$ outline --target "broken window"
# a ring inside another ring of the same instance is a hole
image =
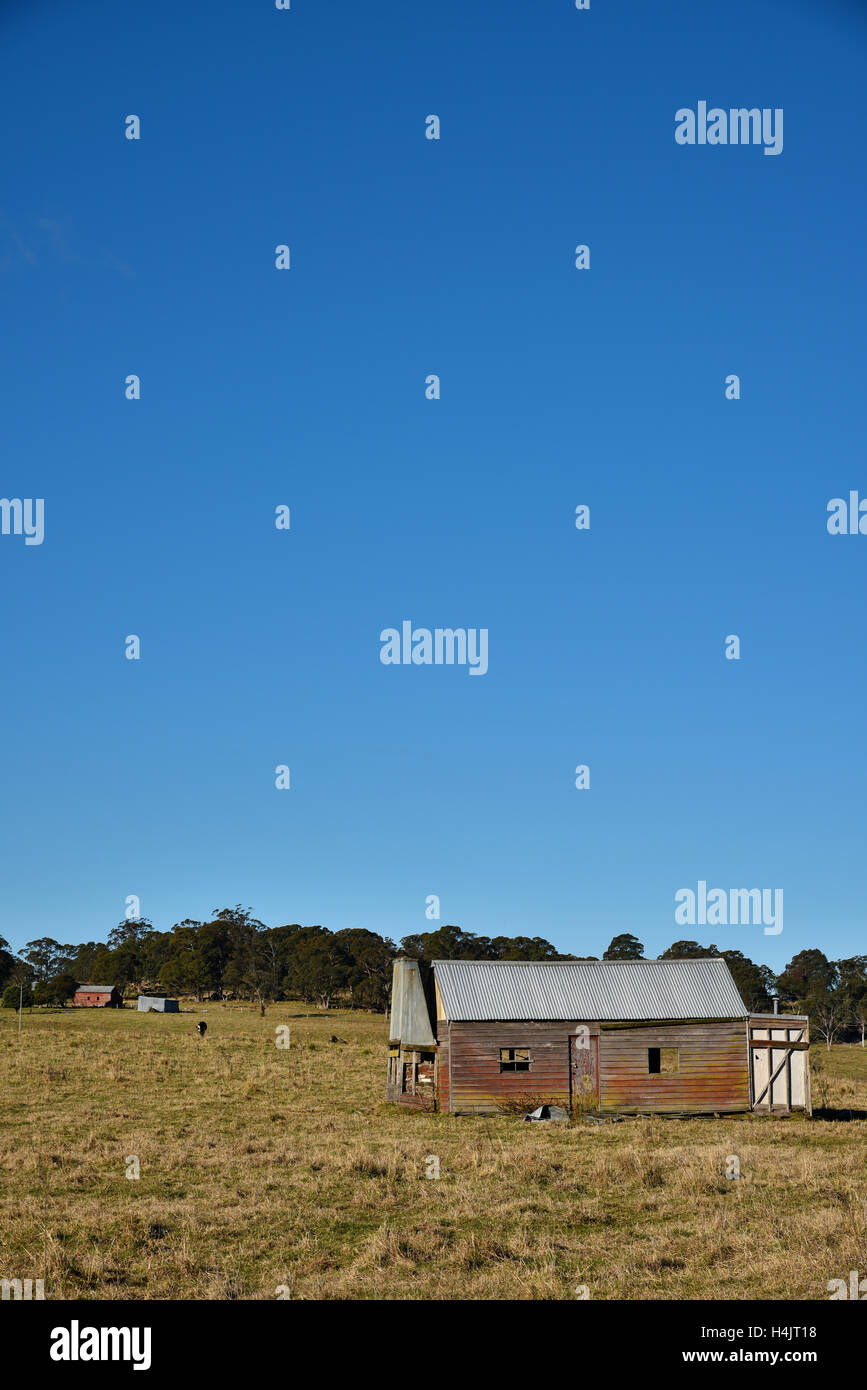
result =
[[[530,1050],[518,1048],[501,1048],[499,1052],[501,1072],[510,1071],[530,1071]]]
[[[670,1075],[679,1073],[679,1049],[674,1047],[648,1048],[648,1074],[663,1074]]]

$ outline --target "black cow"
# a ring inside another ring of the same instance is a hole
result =
[[[207,1029],[207,1023],[201,1020],[196,1026],[196,1031],[200,1037],[204,1037]]]

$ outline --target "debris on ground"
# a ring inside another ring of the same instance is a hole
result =
[[[569,1117],[567,1111],[556,1105],[543,1104],[535,1110],[524,1115],[523,1118],[526,1121],[568,1121]]]

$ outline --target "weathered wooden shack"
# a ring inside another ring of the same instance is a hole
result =
[[[599,1112],[728,1113],[810,1111],[808,1020],[804,1017],[751,1015],[742,1001],[724,959],[575,962],[435,961],[426,984],[416,961],[395,961],[386,1098],[408,1107],[445,1110],[455,1114],[495,1112],[504,1102],[543,1098],[567,1107]]]

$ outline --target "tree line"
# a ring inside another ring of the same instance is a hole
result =
[[[155,991],[202,1000],[235,997],[257,1004],[263,1013],[267,1003],[296,998],[325,1008],[346,1007],[382,1011],[388,1007],[392,961],[400,954],[428,963],[436,959],[478,959],[528,961],[595,960],[599,957],[562,954],[540,936],[482,936],[452,925],[403,937],[399,943],[364,928],[349,928],[333,932],[322,926],[283,925],[269,928],[244,907],[215,909],[209,921],[185,919],[162,933],[146,918],[120,921],[104,941],[65,945],[47,936],[28,942],[17,956],[0,937],[0,986],[4,1006],[63,1005],[71,1001],[77,985],[90,982],[115,986],[124,994]],[[867,954],[831,961],[818,948],[799,951],[779,975],[736,950],[721,950],[715,945],[680,939],[661,954],[660,959],[724,957],[746,1006],[753,1012],[771,1012],[776,997],[783,1012],[809,1013],[814,1030],[828,1043],[852,1037],[864,1044],[867,1031]],[[629,933],[614,938],[601,959],[644,959],[644,945]]]

